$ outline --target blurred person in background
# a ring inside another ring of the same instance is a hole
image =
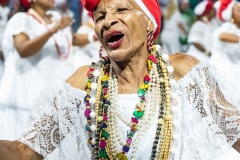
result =
[[[181,51],[181,44],[179,38],[180,40],[180,33],[183,32],[186,36],[188,33],[185,27],[184,26],[184,21],[178,9],[178,2],[175,0],[170,0],[167,5],[163,14],[164,18],[164,24],[163,29],[161,35],[161,40],[163,48],[167,51],[166,52],[171,54],[174,53]]]
[[[71,62],[72,45],[82,46],[89,43],[89,40],[94,38],[87,35],[73,34],[69,26],[71,26],[74,20],[68,17],[62,17],[57,11],[50,11],[55,5],[54,0],[21,0],[21,5],[25,11],[17,13],[11,18],[7,24],[2,43],[2,47],[5,63],[4,74],[0,86],[0,111],[2,122],[0,125],[1,130],[0,135],[0,139],[16,139],[21,131],[24,127],[29,108],[40,91],[51,82],[57,80],[64,80],[74,72],[74,68]]]
[[[15,14],[18,12],[25,12],[25,9],[21,6],[20,1],[21,0],[14,0],[14,2],[12,6],[10,6],[11,8],[10,7],[10,12],[8,16],[8,20],[9,19]]]
[[[1,43],[3,35],[4,30],[7,23],[8,17],[9,12],[10,14],[10,10],[8,6],[9,4],[9,0],[0,0],[0,43]]]
[[[188,0],[189,2],[190,8],[193,12],[195,8],[200,2],[204,1],[202,0]]]
[[[179,10],[182,16],[184,22],[183,24],[185,29],[189,32],[189,31],[191,27],[194,22],[195,18],[195,16],[193,12],[190,8],[189,5],[189,1],[187,0],[183,0],[179,1]],[[185,52],[187,51],[189,45],[188,44],[188,40],[187,42],[188,35],[183,32],[180,32],[180,42],[182,46],[182,51]]]
[[[73,60],[73,64],[75,68],[75,70],[84,65],[88,65],[92,63],[93,62],[97,63],[100,59],[99,54],[96,54],[99,52],[100,44],[98,41],[97,37],[95,36],[90,43],[84,46],[75,46],[74,49]],[[77,31],[78,34],[89,34],[91,37],[95,35],[94,26],[94,22],[91,16],[91,13],[89,13],[85,16],[87,16],[88,20],[86,23],[79,27],[79,28]]]
[[[199,59],[201,61],[209,61],[210,55],[211,57],[212,43],[212,34],[215,28],[211,21],[215,16],[216,11],[215,13],[214,5],[213,1],[209,0],[205,0],[201,2],[195,7],[194,12],[197,17],[197,21],[195,22],[190,30],[188,38],[188,42],[190,43],[190,46],[187,52],[187,53],[192,55]]]
[[[218,15],[219,17],[224,23],[214,32],[213,37],[213,54],[211,58],[211,62],[224,74],[240,91],[240,35],[240,3],[236,1],[232,0],[220,0],[220,4],[218,10]]]
[[[4,62],[1,46],[0,49],[0,83],[1,81],[4,70],[4,65],[3,60]]]
[[[1,49],[1,44],[5,27],[7,23],[8,17],[8,13],[9,15],[10,10],[8,6],[9,4],[9,0],[0,0],[0,83],[1,81],[4,69],[3,58],[2,52]]]
[[[215,28],[218,28],[222,23],[222,22],[219,17],[218,14],[218,9],[220,5],[220,1],[215,1],[214,3],[215,13],[216,11],[215,15],[214,19],[213,17],[211,21]]]
[[[68,7],[67,1],[65,0],[57,0],[55,1],[56,5],[56,6],[62,17],[67,17],[74,18],[74,12],[70,9]]]

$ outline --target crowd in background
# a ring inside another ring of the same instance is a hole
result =
[[[90,13],[82,9],[80,1],[56,0],[53,6],[46,0],[32,0],[31,5],[26,2],[28,0],[16,0],[12,1],[6,0],[0,0],[0,40],[1,44],[0,63],[0,139],[16,139],[19,135],[22,129],[27,120],[27,114],[38,93],[49,84],[57,80],[64,81],[75,71],[80,67],[100,60],[98,53],[101,46],[94,32],[94,24]],[[240,89],[239,79],[240,67],[240,43],[239,39],[240,33],[240,18],[233,17],[240,14],[240,10],[236,9],[232,9],[231,16],[226,19],[219,17],[218,9],[220,5],[218,1],[196,0],[159,0],[163,16],[161,32],[155,43],[160,43],[167,53],[172,54],[178,52],[184,52],[196,57],[201,61],[206,61],[213,64],[222,71],[222,74],[226,76],[236,87]]]

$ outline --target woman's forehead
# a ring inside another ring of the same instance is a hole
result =
[[[98,12],[100,10],[104,11],[109,10],[113,10],[120,7],[128,7],[139,8],[137,4],[133,1],[135,0],[101,0],[96,7],[94,11],[94,12]]]

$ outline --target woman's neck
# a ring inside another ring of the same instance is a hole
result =
[[[240,28],[240,23],[234,22],[233,25],[234,23],[236,27],[239,28]]]
[[[148,56],[147,52],[146,55],[138,57],[136,56],[129,61],[127,62],[122,63],[112,62],[113,66],[118,78],[118,83],[119,93],[121,94],[125,93],[126,94],[137,93],[138,90],[143,83],[144,76],[148,73],[147,64]]]
[[[37,6],[33,6],[32,8],[45,22],[49,24],[52,23],[51,20],[47,14],[46,15],[47,10],[46,10],[41,7]]]

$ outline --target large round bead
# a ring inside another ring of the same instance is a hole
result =
[[[97,122],[102,122],[103,121],[103,117],[101,116],[99,116],[97,120],[99,121]]]
[[[97,99],[93,97],[91,98],[90,98],[89,102],[91,105],[95,104],[96,100]]]
[[[156,51],[160,52],[161,50],[161,46],[159,45],[155,45]]]
[[[91,125],[90,128],[90,129],[92,132],[96,131],[96,126],[95,125]]]
[[[96,144],[96,140],[94,139],[92,139],[91,142],[92,145],[95,145]]]
[[[97,83],[92,83],[91,88],[92,90],[96,90],[97,88]]]
[[[91,112],[90,115],[91,118],[95,118],[96,114],[95,112]]]
[[[100,72],[97,70],[96,70],[93,72],[93,76],[97,78],[98,76],[99,78]]]
[[[172,87],[176,85],[176,80],[172,79],[170,79],[169,82],[170,86],[172,86]]]
[[[169,56],[167,54],[163,54],[162,57],[163,61],[165,61],[165,62],[169,60]]]
[[[173,73],[174,69],[173,66],[167,66],[167,69],[169,73]]]

